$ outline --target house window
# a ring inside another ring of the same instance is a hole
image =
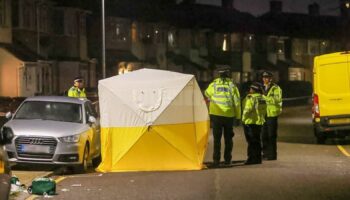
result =
[[[55,34],[63,35],[64,33],[64,15],[62,10],[54,10],[53,13],[53,18],[52,22],[53,20],[52,26],[54,27],[52,27]]]
[[[134,41],[134,43],[138,41],[137,38],[138,40],[137,34],[138,36],[137,27],[136,23],[132,23],[131,28],[131,39],[133,43]]]
[[[231,35],[231,46],[233,51],[241,51],[242,49],[242,36],[239,34],[234,33],[232,34]]]
[[[140,39],[145,43],[152,43],[154,35],[152,34],[154,33],[153,26],[149,24],[143,24],[142,31],[140,35]]]
[[[15,27],[19,27],[19,0],[12,0],[12,26]]]
[[[0,0],[0,26],[4,26],[8,25],[6,23],[6,0]]]
[[[32,4],[27,3],[23,5],[22,9],[23,17],[22,22],[23,20],[23,27],[29,29],[34,30],[35,28],[35,6]]]
[[[43,32],[48,32],[48,10],[47,6],[40,5],[42,6],[39,7],[39,11],[38,13],[40,18],[40,22],[39,27],[40,25],[40,31]]]
[[[228,47],[228,43],[227,34],[224,34],[223,42],[222,49],[224,51],[228,51],[229,49]]]
[[[169,47],[175,47],[175,33],[173,32],[169,32],[168,35],[168,43]]]
[[[79,18],[80,28],[80,34],[84,36],[86,35],[86,18],[85,14],[80,14]]]
[[[118,23],[113,25],[114,33],[112,39],[118,41],[123,42],[127,41],[127,37],[128,33],[127,30],[128,30],[124,24]]]
[[[65,35],[70,36],[76,36],[77,34],[77,16],[75,12],[73,11],[67,11],[66,13],[65,11],[64,20],[65,30]]]
[[[327,41],[321,41],[320,44],[320,54],[324,54],[330,52],[330,43]]]
[[[164,30],[160,28],[156,27],[154,31],[154,35],[155,41],[157,44],[161,44],[164,43]]]
[[[244,38],[244,51],[254,52],[255,50],[255,39],[254,35],[250,34],[248,36],[247,34]]]
[[[284,54],[285,52],[285,45],[283,40],[278,40],[277,43],[277,54]]]
[[[315,55],[319,54],[319,42],[314,40],[309,40],[308,43],[308,51],[310,55]]]

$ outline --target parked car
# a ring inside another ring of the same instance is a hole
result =
[[[7,112],[6,117],[10,120],[2,126],[4,131],[14,134],[11,144],[6,145],[6,149],[10,162],[16,163],[47,164],[53,164],[69,166],[74,166],[77,171],[82,172],[86,171],[90,162],[95,166],[99,163],[100,157],[100,128],[98,116],[90,100],[84,99],[74,98],[59,96],[60,97],[48,96],[40,96],[36,97],[29,97],[21,104],[14,114]]]
[[[4,199],[4,200],[9,198],[10,191],[11,185],[10,183],[11,173],[10,167],[8,162],[8,158],[6,153],[4,150],[4,145],[11,142],[13,136],[10,132],[2,131],[2,129],[0,129],[0,199]]]

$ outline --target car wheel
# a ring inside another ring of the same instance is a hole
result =
[[[98,167],[98,166],[101,162],[101,153],[100,155],[96,157],[93,159],[92,160],[92,164],[94,168]]]
[[[87,143],[85,146],[83,157],[82,163],[80,164],[76,167],[76,172],[79,173],[83,173],[87,172],[89,165],[89,148]]]

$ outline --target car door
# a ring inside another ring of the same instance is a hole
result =
[[[85,103],[86,119],[88,119],[90,115],[96,118],[96,122],[94,123],[89,123],[88,121],[91,130],[90,130],[92,134],[91,137],[91,143],[92,143],[90,148],[91,154],[94,157],[100,154],[100,128],[99,117],[91,102],[87,102]]]

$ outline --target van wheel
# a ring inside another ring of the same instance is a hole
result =
[[[75,170],[78,173],[83,173],[87,172],[89,165],[89,148],[87,144],[85,146],[83,157],[82,163],[77,166]]]
[[[317,142],[317,144],[325,144],[325,142],[327,138],[324,136],[316,136]]]
[[[327,138],[324,134],[325,133],[323,133],[319,131],[315,128],[314,129],[314,135],[316,136],[317,144],[325,144],[325,142]]]

